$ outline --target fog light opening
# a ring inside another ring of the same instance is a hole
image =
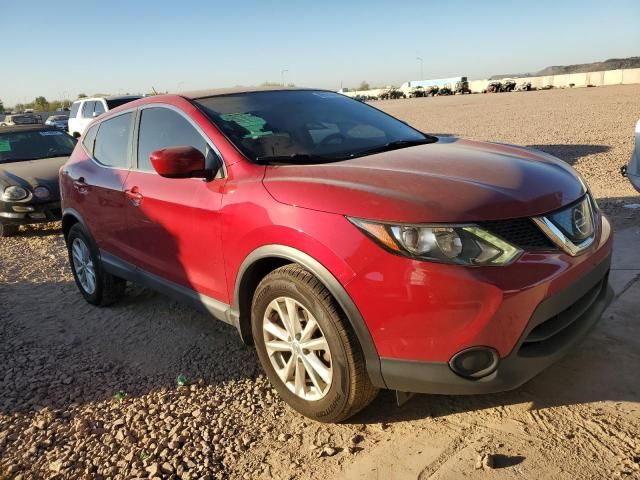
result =
[[[488,376],[496,370],[499,362],[499,357],[497,353],[494,349],[487,347],[471,347],[455,354],[449,361],[449,365],[453,372],[462,377],[472,379],[479,379]]]

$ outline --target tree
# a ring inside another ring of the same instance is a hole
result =
[[[81,93],[79,94],[78,95],[78,99],[85,98],[87,98],[87,95],[85,93]]]
[[[368,82],[364,81],[362,81],[359,86],[358,89],[359,90],[369,90],[370,88],[370,86]]]
[[[4,111],[4,106],[2,101],[0,98],[0,113],[3,113]]]
[[[20,103],[19,103],[14,106],[14,111],[17,113],[22,113],[25,109],[25,105]]]
[[[48,102],[45,97],[41,96],[39,96],[34,100],[33,104],[34,110],[39,111],[48,111],[50,107]]]

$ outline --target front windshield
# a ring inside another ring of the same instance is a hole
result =
[[[376,109],[337,93],[321,91],[295,90],[254,92],[216,96],[194,101],[222,132],[251,160],[258,161],[271,158],[290,159],[290,163],[303,162],[302,157],[309,159],[340,160],[384,150],[387,145],[391,148],[429,142],[434,140],[394,118]]]
[[[0,133],[0,164],[12,162],[64,156],[69,156],[72,152],[75,146],[76,141],[71,137],[65,133],[58,130],[37,130],[35,131],[19,131]]]

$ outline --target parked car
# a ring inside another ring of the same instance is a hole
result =
[[[516,82],[512,80],[506,80],[501,84],[500,91],[501,92],[509,92],[513,91],[516,87]]]
[[[638,192],[640,192],[640,119],[635,126],[635,146],[630,160],[628,166],[623,166],[621,170],[623,176],[628,178],[631,183]]]
[[[591,328],[613,296],[608,281],[612,248],[612,229],[578,174],[567,164],[547,154],[523,147],[427,135],[366,104],[326,90],[255,88],[148,97],[107,112],[92,124],[61,171],[63,226],[71,267],[81,295],[92,305],[108,305],[122,296],[128,280],[192,301],[237,328],[242,339],[255,346],[262,367],[282,398],[299,412],[319,421],[342,421],[366,406],[381,387],[402,392],[453,394],[490,393],[516,388],[559,359]]]
[[[421,98],[426,96],[426,92],[422,86],[416,86],[418,87],[413,87],[409,92],[408,96],[410,97],[408,98]]]
[[[67,160],[74,148],[76,141],[67,134],[54,127],[39,125],[6,127],[0,131],[0,238],[15,234],[21,225],[57,220],[61,218],[58,172],[60,168]]]
[[[41,118],[33,114],[16,114],[12,115],[7,115],[4,120],[0,124],[0,126],[5,127],[15,126],[22,125],[37,125],[42,123]]]
[[[502,82],[498,81],[493,81],[489,83],[487,87],[483,92],[484,93],[498,93],[502,91]]]
[[[531,82],[523,81],[518,87],[517,89],[520,91],[531,91],[536,89],[533,87]]]
[[[462,94],[462,95],[466,93],[470,94],[472,93],[470,88],[469,83],[466,77],[463,77],[463,80],[456,82],[455,87],[455,94]]]
[[[81,136],[91,121],[103,113],[122,105],[143,97],[127,95],[129,96],[118,96],[87,98],[76,100],[71,106],[68,123],[68,130],[71,135],[77,138]]]
[[[66,115],[52,115],[54,116],[49,116],[45,122],[45,125],[53,126],[59,129],[66,131],[68,130],[68,121],[69,117]]]

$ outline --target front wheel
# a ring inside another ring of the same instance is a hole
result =
[[[69,260],[76,285],[87,302],[94,305],[105,306],[115,302],[123,296],[126,286],[126,281],[110,274],[105,271],[97,249],[84,229],[80,224],[74,224],[67,235],[67,244]]]
[[[267,275],[257,287],[252,303],[252,332],[260,362],[269,379],[282,398],[295,410],[308,417],[321,422],[337,422],[347,419],[368,405],[375,397],[378,390],[371,382],[366,371],[364,357],[359,343],[335,300],[321,282],[308,271],[298,265],[292,264],[280,268]]]

